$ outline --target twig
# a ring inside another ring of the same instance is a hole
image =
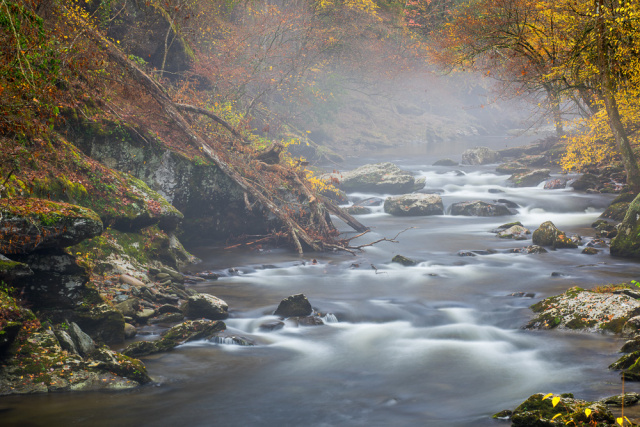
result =
[[[349,249],[354,249],[359,250],[365,247],[368,247],[384,241],[395,243],[399,243],[400,242],[396,240],[399,235],[411,229],[417,228],[415,227],[409,227],[397,233],[394,237],[390,239],[385,237],[369,243],[357,246],[348,246]]]

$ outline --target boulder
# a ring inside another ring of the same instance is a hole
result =
[[[356,205],[354,205],[349,207],[345,208],[345,210],[348,214],[353,215],[362,215],[369,214],[373,211],[370,208],[362,206]]]
[[[139,357],[147,355],[171,350],[181,344],[192,341],[210,339],[216,336],[227,328],[223,321],[201,320],[196,320],[194,321],[187,321],[171,328],[165,332],[159,340],[153,341],[140,341],[130,344],[121,353],[130,357]]]
[[[567,183],[566,179],[555,178],[557,179],[552,179],[545,182],[544,187],[544,189],[548,190],[557,189],[562,189],[566,188]]]
[[[392,262],[401,264],[404,266],[414,266],[418,264],[418,262],[406,257],[402,255],[396,255],[392,258]]]
[[[137,334],[137,330],[136,327],[128,323],[125,323],[124,331],[124,335],[125,339],[130,339],[134,338]]]
[[[612,256],[635,258],[640,257],[640,196],[639,195],[631,202],[623,220],[618,227],[618,232],[615,238],[611,242],[610,252]]]
[[[615,198],[607,208],[599,217],[604,218],[611,219],[617,221],[622,221],[624,218],[631,202],[633,201],[636,195],[632,193],[622,193],[617,197]]]
[[[69,335],[72,339],[79,354],[83,355],[87,355],[93,351],[96,347],[94,342],[92,338],[87,334],[73,321],[70,325],[68,332]]]
[[[540,246],[536,245],[531,245],[529,246],[517,249],[513,249],[512,252],[516,253],[529,254],[538,254],[547,253],[548,251],[544,248]]]
[[[212,320],[222,320],[228,318],[228,306],[226,302],[221,299],[211,295],[205,294],[199,294],[188,297],[187,301],[180,307],[186,317],[197,318],[204,318]]]
[[[384,211],[392,215],[401,216],[417,216],[440,215],[444,214],[444,208],[441,197],[436,194],[429,194],[416,193],[406,195],[390,197],[385,200],[384,205]]]
[[[507,162],[509,163],[504,163],[496,167],[496,172],[502,174],[509,174],[509,175],[525,173],[530,171],[528,167],[518,162]]]
[[[323,177],[324,180],[328,180],[334,182],[338,181],[337,186],[342,190],[349,192],[369,192],[397,194],[407,193],[421,189],[424,185],[424,179],[416,180],[412,173],[402,170],[396,165],[387,161],[386,163],[381,163],[365,165],[351,171],[340,174],[330,174]]]
[[[534,245],[545,246],[550,246],[555,249],[562,248],[577,248],[577,244],[565,233],[557,229],[551,221],[546,221],[536,230],[533,232],[532,241]]]
[[[529,172],[519,173],[513,174],[508,180],[513,183],[514,187],[534,187],[536,186],[550,177],[550,169],[538,169]]]
[[[593,174],[587,173],[581,176],[569,184],[577,191],[585,191],[591,189],[597,189],[603,185],[603,179]],[[608,179],[605,180],[608,182]]]
[[[531,396],[510,413],[511,423],[512,427],[530,427],[534,426],[547,427],[570,425],[590,425],[592,420],[595,425],[614,425],[615,417],[603,402],[592,402],[576,399],[570,394],[564,394],[560,396],[548,396],[539,393]],[[497,414],[493,418],[500,418],[499,414],[509,414],[509,412],[504,412]],[[588,417],[585,412],[586,408],[591,411]]]
[[[490,216],[497,216],[512,215],[508,208],[502,204],[492,204],[477,200],[477,201],[462,202],[451,205],[450,211],[451,215],[458,216],[456,215],[465,216],[481,216],[485,217]]]
[[[544,299],[531,307],[537,315],[524,327],[528,329],[551,329],[555,328],[597,332],[608,332],[620,333],[628,320],[640,314],[640,302],[633,298],[623,294],[605,293],[598,293],[575,287],[560,295]]]
[[[40,251],[52,248],[62,248],[74,245],[86,239],[99,235],[102,231],[102,222],[96,213],[90,210],[79,206],[40,199],[12,198],[0,199],[0,253],[7,254],[27,254],[34,251]]]
[[[603,219],[599,219],[590,225],[596,230],[596,238],[613,238],[617,235],[618,231],[617,226]]]
[[[0,281],[4,281],[10,283],[16,280],[22,279],[29,276],[34,274],[30,267],[27,264],[15,261],[13,261],[6,257],[0,254]]]
[[[440,159],[433,163],[433,166],[457,166],[458,164],[459,163],[449,158],[442,158],[444,159]]]
[[[288,297],[282,300],[273,314],[284,318],[302,316],[308,316],[312,314],[313,310],[310,303],[304,294],[297,294]]]
[[[480,165],[494,163],[498,162],[501,158],[501,154],[496,151],[492,150],[487,147],[482,147],[480,146],[465,150],[462,155],[462,164],[471,165]]]
[[[509,228],[498,232],[497,237],[506,239],[523,240],[527,240],[527,235],[532,233],[526,228],[520,225],[514,225]]]

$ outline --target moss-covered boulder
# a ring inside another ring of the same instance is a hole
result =
[[[450,211],[451,215],[458,216],[480,216],[484,217],[493,216],[499,216],[512,215],[512,213],[504,204],[493,204],[478,200],[474,201],[470,201],[451,204]]]
[[[12,282],[18,279],[24,278],[28,276],[33,275],[33,271],[32,271],[27,264],[11,260],[0,253],[0,281]]]
[[[633,201],[636,195],[632,193],[626,192],[627,193],[622,193],[614,199],[604,212],[599,217],[604,218],[610,219],[616,221],[622,221],[624,218],[631,202]]]
[[[47,200],[31,198],[7,198],[0,200],[0,253],[7,254],[22,254],[54,248],[62,248],[74,245],[86,239],[99,235],[103,230],[102,222],[95,212],[85,208],[65,203],[54,202]]]
[[[539,169],[535,170],[521,173],[514,173],[508,180],[516,187],[534,187],[546,180],[550,177],[550,169]]]
[[[419,216],[440,215],[444,214],[444,206],[441,197],[436,194],[428,194],[417,193],[398,196],[393,196],[386,199],[384,203],[384,211],[392,215],[401,216]]]
[[[395,164],[388,162],[372,164],[365,165],[351,171],[341,173],[324,175],[323,179],[335,183],[342,190],[348,192],[360,191],[361,192],[373,192],[383,194],[400,194],[412,192],[424,187],[424,180],[416,180],[412,173],[402,170]]]
[[[631,202],[623,220],[619,226],[617,235],[611,242],[610,253],[614,256],[636,258],[640,257],[640,194]]]
[[[530,329],[568,329],[595,332],[606,332],[621,333],[628,320],[640,314],[640,302],[632,297],[622,294],[592,292],[580,288],[574,287],[563,294],[542,300],[531,307],[536,316],[524,327]]]
[[[555,225],[550,221],[546,221],[537,229],[533,232],[532,238],[532,242],[534,245],[545,246],[550,246],[555,249],[564,248],[577,248],[577,244],[564,232],[557,229]]]
[[[589,173],[585,173],[570,184],[576,191],[580,191],[593,190],[597,189],[602,186],[603,182],[603,178]],[[608,182],[608,179],[605,180]]]
[[[198,294],[189,297],[181,307],[182,311],[186,317],[195,318],[204,318],[212,320],[223,320],[228,318],[228,304],[221,299],[211,295],[205,294]]]
[[[187,321],[171,328],[165,332],[159,340],[153,341],[140,341],[129,345],[122,353],[127,356],[132,357],[139,357],[147,355],[171,350],[179,345],[190,341],[211,339],[227,328],[223,321],[201,320],[195,321]]]
[[[518,162],[507,162],[500,165],[496,167],[496,172],[502,174],[514,175],[515,174],[521,174],[530,171],[528,167]]]
[[[583,425],[612,426],[615,421],[614,416],[603,402],[592,402],[576,399],[570,394],[564,394],[560,396],[551,396],[538,393],[531,396],[516,408],[511,415],[512,426],[521,427],[549,427],[571,425]],[[589,408],[589,415],[584,411]]]
[[[304,316],[308,316],[312,314],[313,310],[311,305],[307,298],[304,294],[297,294],[288,297],[282,300],[275,311],[274,315],[286,318],[289,317]]]

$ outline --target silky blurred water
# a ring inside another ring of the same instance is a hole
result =
[[[606,369],[616,358],[622,340],[612,336],[553,331],[525,331],[520,328],[531,317],[530,304],[576,285],[586,287],[638,278],[639,263],[610,257],[607,250],[591,257],[569,249],[534,255],[508,253],[509,249],[531,245],[531,241],[499,240],[491,230],[506,222],[520,221],[532,231],[548,219],[565,232],[582,234],[587,242],[595,233],[590,227],[613,197],[581,194],[568,190],[518,189],[507,186],[507,176],[494,174],[492,167],[432,167],[414,160],[397,162],[427,180],[426,188],[441,190],[445,208],[458,201],[507,199],[519,205],[514,216],[489,218],[442,216],[404,218],[387,215],[379,208],[358,218],[373,230],[353,243],[363,244],[404,231],[397,237],[398,243],[382,242],[354,256],[345,253],[296,255],[283,250],[227,251],[217,246],[192,248],[204,261],[196,269],[217,271],[228,275],[193,287],[224,299],[230,305],[229,334],[247,337],[258,345],[250,347],[201,341],[182,346],[172,352],[143,358],[157,384],[126,392],[63,394],[2,398],[0,425],[175,426],[414,426],[419,425],[464,426],[505,425],[489,417],[501,409],[512,408],[534,392],[573,392],[578,398],[595,399],[620,392],[619,375]],[[324,327],[297,327],[292,322],[275,332],[260,332],[260,324],[276,319],[271,314],[282,298],[304,292],[316,310],[326,316]],[[389,262],[398,253],[420,262],[413,268]],[[479,251],[495,249],[495,253],[461,258],[459,251]],[[516,292],[535,293],[535,298],[514,297]],[[384,195],[352,194],[356,199]],[[637,391],[635,384],[627,384],[627,391]],[[225,273],[231,267],[239,269],[234,275]]]

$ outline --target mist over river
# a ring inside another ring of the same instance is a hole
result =
[[[591,226],[614,196],[507,186],[507,175],[496,175],[494,166],[433,167],[434,157],[416,156],[402,159],[385,158],[426,178],[426,188],[441,190],[445,209],[457,201],[507,199],[518,204],[517,215],[501,217],[465,217],[459,216],[395,217],[384,213],[381,207],[357,218],[373,230],[352,243],[364,244],[411,228],[398,236],[399,243],[381,242],[354,257],[345,253],[307,254],[302,258],[285,250],[225,251],[222,246],[190,248],[203,262],[193,270],[215,270],[225,276],[193,286],[196,290],[213,294],[229,303],[228,332],[254,340],[255,346],[198,342],[178,347],[175,351],[142,358],[156,384],[125,392],[67,393],[0,398],[0,425],[31,426],[451,426],[500,426],[506,423],[490,419],[493,412],[514,407],[535,392],[574,393],[577,398],[590,400],[621,393],[619,374],[608,370],[623,342],[619,337],[559,331],[529,331],[520,329],[532,315],[529,305],[576,285],[586,288],[638,278],[640,270],[638,262],[610,257],[607,249],[596,255],[583,255],[579,249],[563,249],[541,254],[508,253],[509,249],[528,246],[532,242],[499,239],[490,231],[507,222],[519,221],[532,231],[549,219],[561,230],[583,236],[585,243],[595,235]],[[258,325],[277,318],[270,315],[283,297],[304,292],[315,309],[324,315],[325,326],[300,327],[287,323],[283,329],[261,333]],[[398,253],[420,262],[416,267],[405,267],[390,261]],[[463,257],[457,252],[492,249],[498,253]],[[148,327],[146,339],[155,339],[162,328]],[[350,198],[385,197],[371,194],[350,194]],[[510,295],[519,292],[536,294],[533,298]],[[640,391],[636,384],[627,383],[627,391]],[[381,159],[359,158],[359,164]]]

